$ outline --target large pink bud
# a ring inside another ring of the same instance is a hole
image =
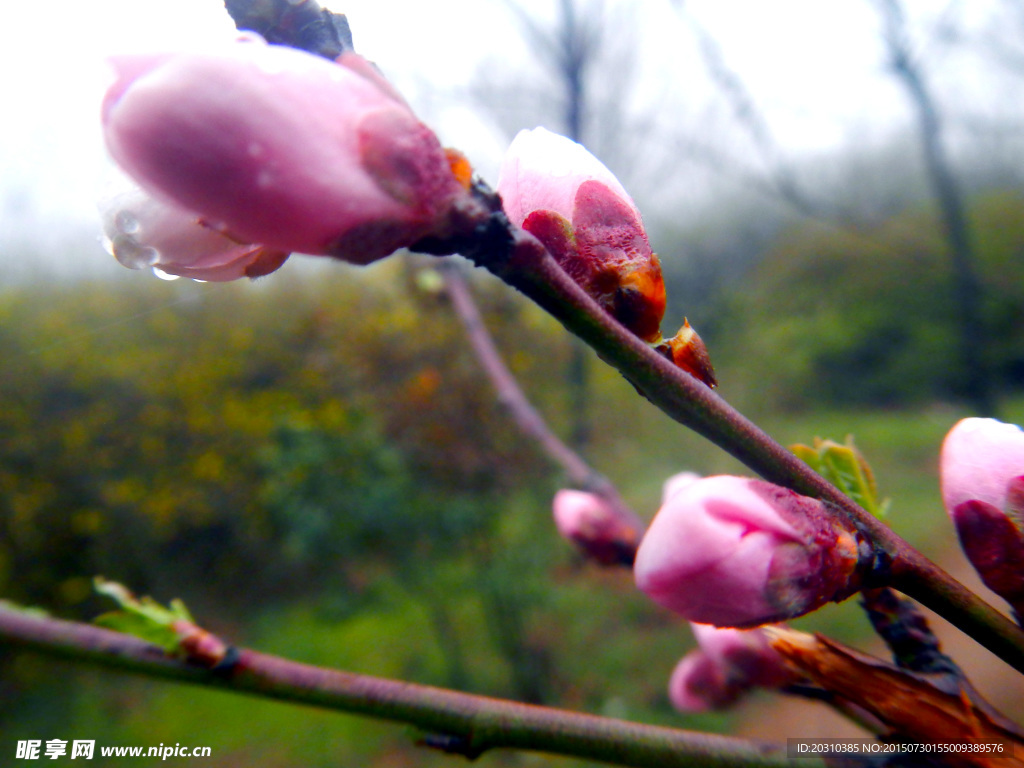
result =
[[[268,45],[258,39],[243,40],[206,52],[127,57],[114,60],[117,77],[102,106],[107,146],[117,162],[151,194],[195,214],[240,242],[261,244],[280,250],[329,255],[365,264],[428,235],[446,236],[453,203],[463,192],[436,137],[366,62],[350,53],[335,63],[295,49]]]
[[[742,695],[755,687],[780,688],[798,681],[798,675],[790,670],[780,655],[772,649],[761,629],[746,630],[724,629],[701,624],[691,624],[699,647],[685,656],[674,669],[669,682],[669,699],[676,708],[685,712],[697,712],[725,707],[735,702]]]
[[[944,440],[940,461],[940,479],[944,503],[955,525],[964,552],[986,585],[1009,602],[1019,617],[1024,616],[1024,432],[1019,427],[992,419],[968,418],[957,423]]]
[[[684,488],[690,485],[701,478],[699,474],[689,471],[684,471],[671,476],[663,483],[661,503],[663,505],[673,496]]]
[[[638,549],[634,570],[637,586],[655,601],[694,622],[725,627],[747,627],[799,616],[830,602],[844,599],[859,589],[862,554],[856,533],[839,523],[822,502],[762,481],[730,476],[715,476],[694,481],[669,497],[649,527]]]
[[[253,244],[239,243],[205,224],[194,214],[153,198],[136,186],[121,191],[105,201],[102,212],[104,229],[109,249],[121,264],[133,269],[156,268],[167,274],[207,281],[225,281],[248,277],[259,277],[276,270],[289,257],[287,252]]]
[[[608,312],[635,334],[650,342],[661,340],[660,325],[665,309],[665,290],[658,258],[651,250],[638,209],[615,176],[580,144],[541,128],[518,133],[506,153],[496,186],[509,219],[539,239],[569,275]]]

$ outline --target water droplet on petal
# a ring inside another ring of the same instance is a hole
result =
[[[153,274],[157,277],[163,280],[168,281],[178,280],[180,276],[171,274],[164,271],[158,267],[153,267]]]
[[[110,256],[114,256],[115,254],[113,242],[110,238],[106,236],[99,237],[101,245],[104,249]]]
[[[193,278],[193,282],[198,283],[207,283],[208,281],[196,278]]]
[[[118,232],[130,235],[138,233],[141,227],[140,223],[136,216],[129,211],[119,211],[115,217],[115,227]]]
[[[111,241],[112,253],[119,263],[131,269],[141,269],[155,265],[159,260],[160,253],[154,248],[142,245],[129,235],[123,234],[118,234]]]
[[[272,76],[280,74],[285,71],[285,67],[282,64],[272,60],[261,60],[255,63],[256,68],[264,75]]]
[[[247,146],[247,153],[250,157],[255,158],[262,157],[265,153],[265,149],[262,144],[256,141],[251,141]]]

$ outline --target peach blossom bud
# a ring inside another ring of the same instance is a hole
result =
[[[691,624],[699,647],[682,659],[671,675],[669,685],[669,697],[675,707],[681,711],[694,712],[723,708],[733,703],[743,694],[755,687],[780,688],[797,682],[799,676],[788,668],[780,655],[772,649],[761,629],[747,630],[723,629],[701,624]]]
[[[973,500],[984,502],[1004,511],[1008,508],[1010,483],[1013,479],[1024,475],[1024,432],[1018,426],[986,418],[968,418],[960,421],[950,430],[943,443],[940,460],[940,476],[942,495],[947,511],[951,514],[958,505]]]
[[[702,651],[728,668],[734,677],[746,681],[749,685],[769,688],[785,686],[793,682],[796,676],[785,663],[783,659],[770,645],[762,628],[743,630],[716,627],[703,624],[691,624],[694,635]]]
[[[684,471],[674,475],[664,482],[662,490],[662,498],[661,500],[663,505],[673,496],[678,492],[701,478],[701,475],[694,472]]]
[[[658,603],[695,622],[725,627],[748,627],[799,616],[832,601],[844,600],[859,588],[863,561],[865,569],[871,558],[854,531],[841,525],[821,502],[765,482],[740,477],[716,476],[695,481],[670,497],[653,520],[639,546],[634,568],[637,586]]]
[[[671,361],[677,366],[712,388],[717,387],[717,381],[707,348],[700,336],[684,318],[684,324],[679,330],[676,335],[657,344],[654,349]]]
[[[728,683],[725,671],[721,665],[700,650],[695,650],[683,657],[676,666],[670,676],[668,686],[668,697],[674,708],[682,712],[694,713],[727,707],[735,701],[740,692]]]
[[[151,194],[198,215],[211,226],[244,243],[257,243],[282,251],[329,255],[363,265],[429,235],[448,235],[453,203],[466,192],[452,174],[447,156],[434,135],[366,62],[350,53],[333,62],[291,48],[269,45],[251,38],[204,52],[125,57],[113,60],[117,78],[102,104],[106,143],[115,160]]]
[[[289,253],[252,244],[239,243],[206,225],[194,214],[154,199],[136,186],[116,194],[104,203],[102,212],[104,229],[110,251],[120,263],[132,269],[155,268],[167,274],[207,281],[224,281],[265,275],[277,269],[288,257]]]
[[[960,421],[950,430],[943,443],[940,460],[940,479],[944,503],[955,525],[964,552],[986,585],[1010,603],[1019,616],[1024,615],[1024,432],[1018,426],[984,418],[968,418]]]
[[[658,258],[651,250],[638,209],[613,174],[580,144],[541,128],[518,133],[507,151],[497,185],[505,211],[511,221],[539,239],[568,274],[611,315],[640,338],[652,342],[660,340],[660,325],[665,309],[665,290]]]
[[[1024,533],[1007,514],[993,505],[977,500],[960,503],[953,509],[952,516],[963,550],[986,586],[1009,602],[1019,616],[1024,617]]]
[[[632,564],[636,549],[636,533],[632,525],[623,519],[600,497],[592,493],[574,490],[559,490],[553,500],[553,515],[560,534],[566,539],[573,542],[586,554],[604,565],[627,565]]]

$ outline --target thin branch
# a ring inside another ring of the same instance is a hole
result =
[[[635,532],[635,541],[639,541],[646,527],[638,515],[628,507],[611,482],[587,463],[552,431],[542,416],[532,405],[503,361],[483,321],[470,289],[455,262],[442,262],[441,268],[449,298],[465,329],[473,350],[496,391],[500,402],[508,411],[522,431],[534,439],[545,453],[565,471],[570,481],[579,488],[600,496],[614,511],[620,520],[629,524]]]
[[[88,625],[32,615],[0,607],[0,643],[147,676],[358,714],[414,725],[427,733],[423,743],[474,758],[491,749],[508,748],[537,751],[642,768],[681,766],[716,768],[772,768],[792,765],[783,748],[739,739],[633,723],[316,667],[245,649],[233,649],[229,662],[210,669],[167,656],[160,648],[132,636]],[[800,768],[823,768],[824,762],[800,759]]]

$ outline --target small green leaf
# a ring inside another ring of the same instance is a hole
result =
[[[147,596],[139,599],[129,590],[119,583],[96,577],[94,583],[96,591],[111,598],[120,605],[120,610],[105,613],[93,619],[95,624],[138,637],[161,647],[170,654],[176,652],[180,644],[179,634],[172,626],[177,622],[195,623],[183,602],[175,598],[166,608]]]
[[[877,517],[884,517],[889,507],[889,500],[879,501],[874,475],[866,460],[854,444],[852,436],[848,436],[844,445],[831,440],[815,439],[813,447],[802,445],[795,445],[790,448],[799,458],[869,512]]]
[[[799,458],[820,474],[822,470],[821,458],[815,449],[801,444],[791,446],[792,451]]]

